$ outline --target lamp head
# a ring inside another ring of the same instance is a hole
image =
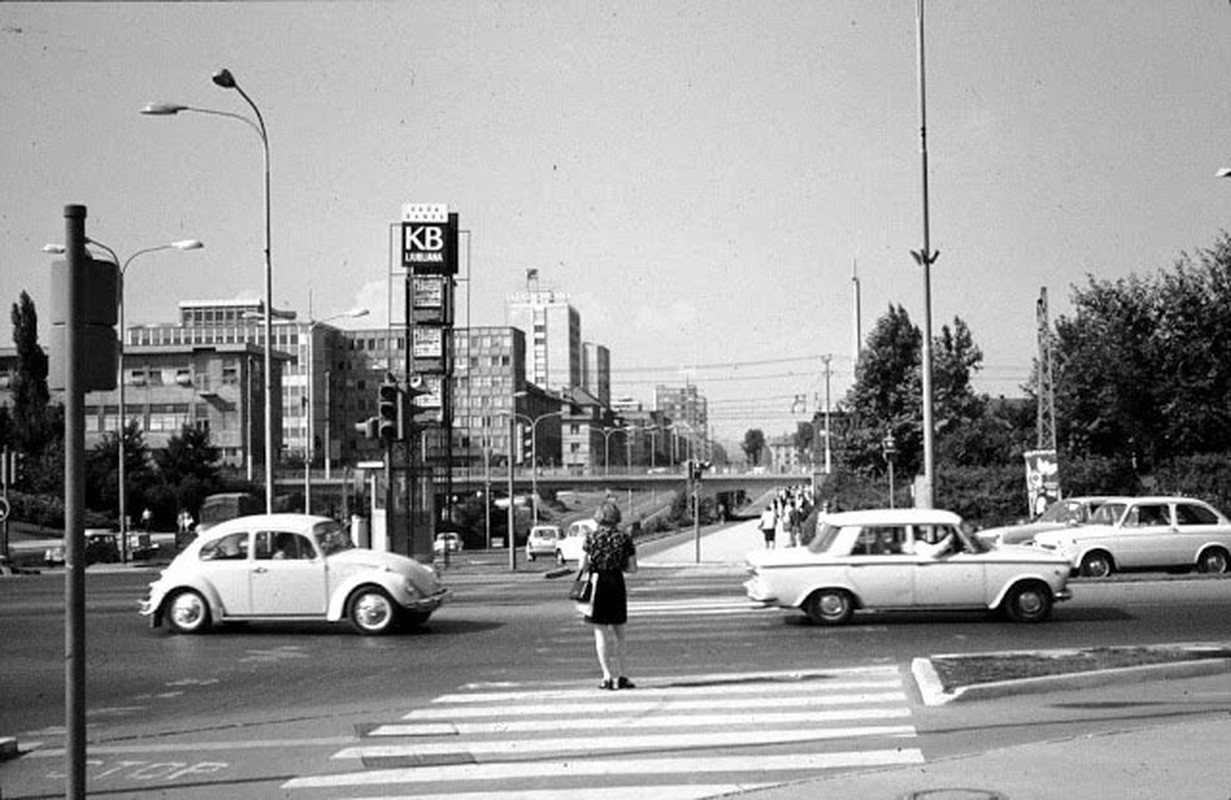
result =
[[[236,83],[232,75],[228,69],[223,68],[216,72],[212,77],[212,81],[219,87],[229,89],[236,88]]]
[[[44,253],[61,255],[66,252],[65,246],[61,244],[45,244],[41,249]]]
[[[140,113],[144,115],[150,115],[161,116],[174,115],[189,108],[181,104],[169,103],[157,103],[151,102],[141,109]]]
[[[171,247],[181,250],[190,250],[201,249],[205,246],[200,240],[192,239],[188,239],[177,241],[171,243]]]
[[[1218,170],[1216,174],[1216,178],[1224,178],[1231,177],[1231,168],[1225,167]]]

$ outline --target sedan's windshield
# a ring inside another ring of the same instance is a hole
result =
[[[841,529],[841,527],[824,523],[813,540],[809,545],[808,549],[815,553],[825,552],[830,548]]]
[[[352,549],[354,546],[345,527],[335,521],[331,521],[318,524],[315,528],[315,533],[321,550],[326,557],[345,550]]]

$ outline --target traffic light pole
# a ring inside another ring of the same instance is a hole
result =
[[[81,322],[84,299],[81,295],[78,276],[88,267],[85,227],[86,207],[81,205],[65,206],[66,232],[65,241],[68,277],[65,283],[64,384],[65,429],[64,436],[65,489],[64,500],[65,583],[65,646],[66,796],[73,799],[86,797],[86,766],[85,575],[83,526],[84,508],[84,391],[77,367],[85,353],[78,352],[81,342],[77,329]]]

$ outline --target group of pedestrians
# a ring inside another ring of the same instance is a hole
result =
[[[805,543],[804,523],[811,513],[813,505],[812,487],[801,485],[793,485],[778,490],[759,518],[758,527],[762,532],[766,548],[771,549],[777,546],[777,542],[782,541],[788,546],[798,546]]]

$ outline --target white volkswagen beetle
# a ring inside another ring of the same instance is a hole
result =
[[[209,528],[180,553],[150,586],[149,597],[141,602],[140,613],[149,617],[153,628],[164,622],[176,633],[201,633],[215,623],[259,621],[347,620],[360,634],[386,634],[398,623],[421,625],[450,595],[431,568],[405,556],[354,547],[344,526],[328,518],[298,514],[277,514],[240,517]]]

